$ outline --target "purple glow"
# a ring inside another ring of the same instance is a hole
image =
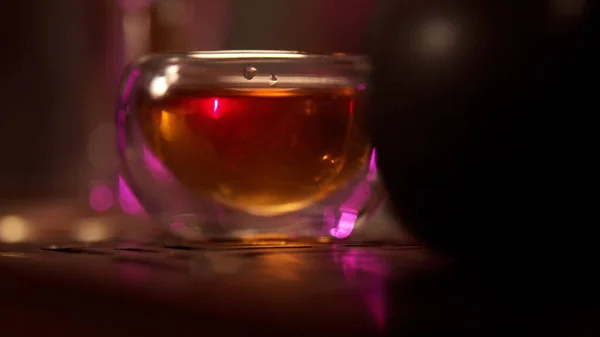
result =
[[[131,92],[133,89],[135,83],[140,74],[140,70],[138,69],[134,69],[129,75],[126,81],[126,83],[123,89],[121,97],[122,102],[124,103],[128,100],[129,100]]]
[[[161,161],[146,147],[143,147],[143,153],[144,163],[146,167],[151,173],[154,178],[160,181],[167,181],[171,179],[171,177],[167,170],[163,165]]]
[[[347,238],[353,230],[357,219],[357,215],[355,214],[342,212],[340,219],[336,227],[335,227],[330,230],[330,234],[336,238],[341,239]]]
[[[356,254],[352,249],[342,256],[340,260],[341,266],[345,277],[349,280],[353,279],[356,275],[358,270],[358,262]]]
[[[144,211],[142,207],[123,178],[119,175],[118,185],[119,203],[123,211],[131,215],[135,215],[142,214]]]
[[[360,251],[350,250],[340,258],[340,263],[343,271],[347,279],[351,281],[360,275],[362,279],[361,285],[358,289],[375,324],[380,331],[384,331],[387,319],[386,306],[386,286],[384,281],[387,276],[387,270],[386,266],[377,255],[370,255],[364,251]],[[363,273],[358,274],[359,270]]]
[[[357,90],[362,91],[366,89],[366,85],[365,83],[361,83],[357,85]]]
[[[367,293],[363,294],[364,301],[366,302],[367,306],[376,326],[377,326],[381,332],[385,329],[386,321],[386,309],[385,298],[383,294],[385,285],[382,285],[380,281],[376,286],[376,288]]]
[[[361,183],[354,188],[350,196],[339,208],[340,211],[346,213],[357,214],[358,212],[368,200],[371,194],[371,186],[367,183]]]
[[[97,211],[102,212],[109,210],[113,205],[114,197],[113,199],[113,194],[110,188],[104,185],[99,185],[91,189],[89,196],[89,201],[90,205],[93,209]]]
[[[375,171],[377,170],[376,161],[376,149],[373,149],[369,165],[369,170],[371,171]]]
[[[373,149],[369,164],[369,170],[367,176],[367,181],[373,181],[377,179],[377,174],[376,155],[376,151],[377,150]]]
[[[358,212],[368,200],[371,195],[371,184],[364,182],[355,187],[347,200],[343,202],[339,209],[342,214],[336,228],[331,228],[330,233],[331,235],[339,239],[347,238],[353,230],[357,219],[357,214]],[[376,160],[376,153],[374,148],[370,159],[367,177],[368,182],[375,180],[377,171]]]

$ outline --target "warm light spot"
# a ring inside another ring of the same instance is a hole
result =
[[[228,90],[230,90],[241,96],[256,97],[293,97],[297,96],[297,89],[293,88],[287,89],[271,89],[267,91],[263,90],[250,89],[242,88],[232,88]]]
[[[319,238],[318,236],[316,242],[324,244],[324,243],[328,243],[332,240],[328,237],[324,236],[320,236]]]
[[[199,52],[190,54],[190,57],[193,57],[203,59],[221,59],[225,58],[230,59],[240,58],[245,59],[257,58],[264,59],[272,58],[279,59],[302,58],[307,58],[308,56],[300,52],[290,51],[271,51],[237,50],[239,51],[215,52]]]
[[[424,52],[428,54],[432,54],[439,55],[444,54],[450,50],[454,45],[456,41],[457,33],[455,25],[450,21],[443,19],[430,19],[424,24],[420,33],[421,34],[419,40]]]
[[[150,95],[154,98],[159,98],[165,95],[168,90],[169,86],[167,78],[163,76],[158,76],[154,78],[153,78],[150,84],[149,91]]]
[[[329,157],[329,155],[327,154],[323,156],[322,159],[323,160],[327,160]]]
[[[305,208],[314,203],[313,199],[306,200],[295,202],[291,202],[283,204],[278,205],[266,206],[269,202],[268,201],[269,197],[259,196],[247,199],[249,203],[261,205],[260,207],[249,207],[246,211],[247,213],[255,216],[264,217],[272,217],[281,215],[286,213],[290,213]],[[225,205],[231,205],[227,199],[217,194],[214,194],[213,197],[219,202]]]
[[[307,100],[305,103],[305,112],[307,115],[311,115],[313,112],[313,102],[311,100]]]
[[[350,88],[345,88],[343,91],[343,95],[346,96],[352,96],[354,93],[355,92],[354,89]]]
[[[0,240],[4,242],[11,243],[15,243],[24,241],[28,237],[29,231],[29,224],[27,220],[21,217],[17,216],[6,216],[1,218],[0,219]]]
[[[167,141],[173,141],[176,132],[175,127],[176,122],[174,119],[177,117],[162,109],[160,116],[160,129],[163,139]]]
[[[75,239],[82,242],[89,243],[101,241],[108,239],[110,236],[110,232],[108,226],[106,222],[100,219],[95,219],[85,219],[76,224],[74,235]]]
[[[176,82],[179,78],[179,73],[180,67],[177,65],[171,65],[165,68],[165,77],[167,81],[167,83],[172,83]]]

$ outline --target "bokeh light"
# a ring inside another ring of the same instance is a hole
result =
[[[453,48],[457,41],[458,35],[457,28],[453,22],[443,18],[431,18],[424,23],[421,30],[419,32],[420,35],[418,39],[421,49],[425,54],[441,56],[445,55]]]
[[[93,209],[97,211],[102,212],[109,210],[113,205],[114,199],[112,190],[108,186],[104,185],[99,185],[92,188],[89,195],[89,201],[90,205]]]
[[[90,243],[102,241],[108,239],[111,235],[109,227],[107,222],[101,219],[95,218],[91,218],[89,219],[83,219],[77,223],[74,229],[74,236],[76,240],[81,242]]]
[[[8,243],[16,243],[24,241],[28,238],[30,230],[30,225],[28,221],[22,217],[9,215],[4,217],[0,218],[0,241]]]

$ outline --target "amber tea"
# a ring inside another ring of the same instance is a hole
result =
[[[199,196],[209,198],[225,205],[254,215],[271,216],[299,210],[326,198],[342,187],[366,165],[371,149],[370,143],[362,131],[355,112],[358,96],[354,89],[280,90],[269,88],[260,90],[180,91],[175,90],[158,100],[147,98],[140,101],[137,108],[139,121],[146,141],[152,152],[159,158],[178,180]]]

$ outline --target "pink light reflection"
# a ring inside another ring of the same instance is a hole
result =
[[[376,155],[376,149],[374,148],[372,152],[369,164],[369,168],[367,176],[367,181],[373,181],[377,179],[377,174]]]
[[[119,176],[118,183],[119,202],[120,206],[125,213],[132,215],[136,215],[144,213],[144,211],[142,207],[130,188],[122,177],[123,176]]]
[[[162,163],[148,148],[144,146],[143,153],[144,163],[146,167],[151,173],[154,178],[160,181],[167,181],[171,179],[171,177],[169,173]]]
[[[112,190],[108,187],[104,185],[99,185],[91,189],[89,196],[89,201],[90,205],[93,209],[97,211],[102,212],[109,210],[113,205],[114,200]]]
[[[386,315],[385,298],[383,294],[384,291],[381,289],[385,286],[380,284],[375,288],[370,291],[363,293],[363,298],[376,325],[381,332],[385,329],[386,321]]]
[[[340,219],[338,222],[337,227],[330,229],[330,234],[336,238],[341,239],[347,238],[353,230],[357,219],[357,215],[355,214],[342,212]]]
[[[371,195],[371,187],[369,183],[365,183],[363,182],[354,188],[350,196],[339,208],[342,214],[336,227],[330,230],[331,235],[339,239],[343,239],[348,237],[354,229],[357,218],[357,215],[362,206],[366,203]],[[367,181],[372,181],[377,178],[376,153],[375,149],[373,149],[370,160],[367,176]]]
[[[358,214],[359,211],[368,200],[371,195],[371,186],[367,183],[361,183],[354,188],[350,196],[339,208],[341,212],[351,213],[354,214]]]
[[[385,280],[387,276],[387,270],[386,266],[377,255],[370,255],[363,251],[358,251],[350,250],[340,258],[340,263],[347,280],[351,282],[360,281],[357,288],[375,324],[382,333],[385,329],[387,317],[386,307]]]
[[[126,81],[126,83],[123,89],[121,97],[122,102],[125,103],[129,98],[132,90],[137,79],[140,75],[140,69],[135,68],[132,72],[131,72]]]

